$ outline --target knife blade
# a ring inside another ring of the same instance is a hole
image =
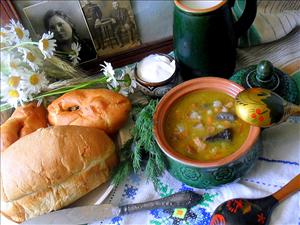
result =
[[[197,204],[202,199],[202,195],[196,193],[191,191],[182,191],[164,198],[146,202],[119,206],[115,206],[111,204],[105,204],[88,206],[84,206],[64,209],[56,211],[43,215],[35,217],[24,222],[22,224],[32,225],[35,224],[59,224],[63,225],[68,224],[84,224],[117,216],[132,213],[143,210],[149,210],[157,208],[188,208],[193,206]]]
[[[120,212],[120,208],[114,206],[110,204],[102,204],[100,205],[84,206],[64,209],[56,211],[43,215],[35,217],[26,221],[22,224],[76,224],[84,224],[95,221],[105,219],[111,217],[118,216]]]

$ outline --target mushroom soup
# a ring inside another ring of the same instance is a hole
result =
[[[214,161],[227,156],[239,149],[246,139],[251,126],[244,122],[235,115],[234,98],[224,93],[211,90],[206,90],[204,91],[196,91],[188,94],[180,98],[172,105],[167,113],[164,128],[164,132],[169,145],[176,151],[190,158],[205,162],[210,161]]]

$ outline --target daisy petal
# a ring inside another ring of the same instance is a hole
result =
[[[29,31],[24,28],[22,24],[18,21],[17,22],[12,19],[11,19],[9,24],[6,26],[8,29],[9,35],[11,40],[11,44],[18,44],[22,42],[30,42],[31,40],[29,36]]]
[[[41,39],[40,41],[39,39],[39,48],[44,56],[45,59],[48,58],[52,57],[54,53],[56,45],[56,40],[49,40],[53,38],[54,34],[49,31],[48,33],[44,33]]]

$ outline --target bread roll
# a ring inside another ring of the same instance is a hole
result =
[[[2,153],[1,166],[1,213],[10,219],[17,222],[21,222],[29,218],[34,217],[55,210],[59,209],[73,202],[106,181],[109,177],[111,170],[117,163],[117,158],[115,150],[115,146],[111,139],[101,129],[75,126],[57,126],[55,127],[43,128],[20,139],[9,147],[6,151]]]
[[[40,128],[47,127],[48,123],[47,118],[47,111],[43,105],[39,106],[35,103],[30,103],[23,106],[17,108],[11,116],[5,123],[1,125],[1,151],[4,151],[6,148],[19,139],[19,138],[31,133]]]
[[[49,111],[48,119],[51,125],[74,125],[92,127],[100,128],[109,134],[115,133],[119,129],[122,127],[127,120],[131,107],[130,101],[124,96],[110,90],[104,89],[83,89],[66,93],[51,103],[48,107],[48,113]]]

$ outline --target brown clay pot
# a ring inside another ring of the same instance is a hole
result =
[[[226,79],[213,77],[203,77],[190,80],[183,83],[170,90],[160,101],[157,106],[154,116],[154,134],[157,142],[161,149],[167,157],[168,163],[168,171],[177,179],[191,186],[199,188],[210,188],[231,182],[241,177],[251,168],[258,157],[259,152],[262,148],[262,144],[259,140],[260,128],[252,126],[251,125],[249,133],[244,143],[238,150],[224,158],[209,162],[202,162],[186,157],[175,151],[172,148],[168,143],[164,134],[164,123],[168,110],[174,102],[183,96],[193,91],[206,90],[214,90],[223,92],[233,97],[234,97],[245,88],[233,82]]]

